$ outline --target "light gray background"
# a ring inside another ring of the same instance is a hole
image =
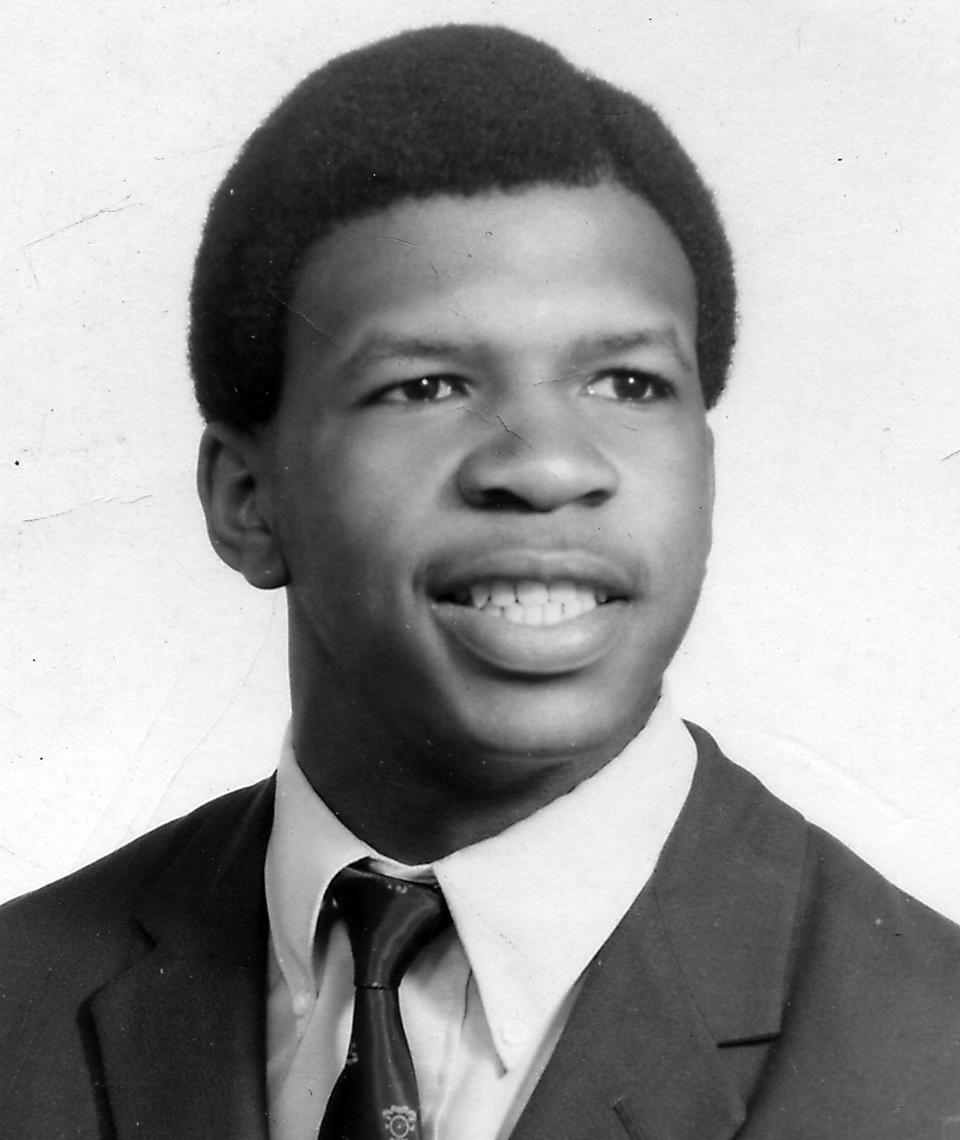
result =
[[[287,711],[283,596],[256,593],[222,567],[208,548],[192,485],[198,426],[185,365],[186,288],[207,200],[249,130],[293,83],[333,54],[404,26],[447,20],[499,21],[543,35],[581,63],[651,99],[665,113],[716,189],[738,258],[743,326],[730,391],[712,417],[718,441],[718,533],[703,605],[672,676],[680,709],[713,729],[730,753],[903,885],[960,919],[960,320],[960,10],[955,3],[718,0],[600,3],[356,0],[14,2],[4,12],[2,306],[3,381],[1,598],[6,646],[0,666],[0,895],[11,895],[57,876],[219,792],[253,780],[273,767]]]

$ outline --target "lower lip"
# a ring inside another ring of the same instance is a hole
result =
[[[495,670],[516,675],[547,677],[563,675],[589,667],[601,659],[624,634],[624,602],[612,602],[601,605],[577,617],[550,626],[526,626],[474,608],[446,603],[436,603],[433,608],[436,619],[448,636],[471,655]]]

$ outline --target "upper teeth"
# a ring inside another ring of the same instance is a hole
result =
[[[486,612],[499,615],[517,623],[535,625],[553,624],[584,614],[606,600],[606,594],[592,586],[580,585],[571,580],[562,580],[549,583],[532,579],[509,580],[505,579],[492,579],[474,583],[469,588],[469,599],[473,606]]]

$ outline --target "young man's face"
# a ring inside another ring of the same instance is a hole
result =
[[[681,247],[652,207],[617,185],[583,189],[541,185],[518,192],[413,201],[344,225],[309,251],[292,302],[283,399],[269,433],[274,523],[289,573],[295,668],[318,681],[318,701],[350,700],[378,724],[407,740],[418,734],[495,780],[504,765],[560,763],[572,755],[612,755],[641,727],[658,697],[661,677],[694,611],[710,542],[713,451],[696,367],[696,286]]]

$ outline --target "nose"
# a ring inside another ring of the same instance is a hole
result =
[[[619,485],[618,469],[589,436],[582,422],[578,423],[573,413],[552,409],[515,417],[490,413],[484,438],[465,456],[458,473],[458,483],[461,495],[471,506],[537,512],[553,511],[569,504],[600,505],[615,495]]]

